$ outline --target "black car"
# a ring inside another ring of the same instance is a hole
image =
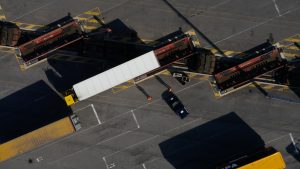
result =
[[[162,95],[162,97],[172,110],[181,117],[182,120],[184,118],[189,114],[186,109],[182,103],[174,93],[168,90],[169,91],[165,91]]]

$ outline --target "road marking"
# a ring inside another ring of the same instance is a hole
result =
[[[105,157],[110,157],[116,154],[124,151],[128,149],[144,143],[148,141],[152,140],[158,137],[166,134],[173,131],[184,127],[197,121],[202,119],[201,117],[196,119],[195,119],[186,123],[185,123],[182,125],[166,131],[161,134],[158,134],[148,138],[144,140],[131,145],[124,148],[124,149],[116,151],[115,152],[105,156],[103,157],[107,158]]]
[[[99,117],[98,118],[98,114],[93,104],[91,104],[92,109],[94,113],[99,125],[102,124]]]
[[[134,129],[134,130],[130,130],[117,135],[109,138],[105,140],[99,142],[95,144],[84,148],[80,150],[73,153],[67,155],[63,157],[53,161],[49,162],[49,164],[53,164],[54,163],[65,159],[79,153],[87,150],[97,145],[99,145],[112,140],[123,135],[124,135],[132,132],[137,129]]]
[[[292,134],[293,133],[289,133],[290,138],[294,147],[294,150],[296,154],[299,154],[299,150],[297,149],[296,144],[294,140],[294,138]]]
[[[289,136],[289,134],[284,134],[286,135],[283,135],[274,139],[267,141],[266,144],[268,144],[272,142],[277,141],[285,137]]]
[[[137,128],[140,128],[140,126],[134,113],[132,109],[131,112],[135,121],[137,125]]]
[[[33,13],[41,9],[54,3],[59,0],[55,0],[39,7],[28,12],[22,15],[17,17],[18,18],[14,18],[13,20],[10,21],[16,21],[16,20],[21,18],[25,16]]]
[[[281,16],[279,8],[276,2],[276,0],[272,0],[274,4],[276,10],[279,16]]]
[[[116,164],[112,163],[108,165],[105,157],[102,158],[107,168],[107,169],[111,169],[112,168],[116,166],[114,165]]]
[[[40,151],[46,148],[61,142],[65,140],[69,139],[80,134],[95,128],[99,126],[99,124],[97,124],[95,125],[90,127],[79,131],[72,134],[63,138],[52,142],[42,147],[34,149],[36,150],[34,151],[40,150]],[[137,110],[145,107],[161,100],[162,99],[156,99],[151,102],[147,102],[147,103],[137,107],[138,108],[133,109],[132,111],[136,111]],[[112,118],[108,120],[103,122],[102,124],[106,123],[120,117],[125,115],[131,112],[131,111],[128,111],[127,111]],[[95,145],[93,145],[89,147],[88,147],[66,156],[60,159],[51,162],[49,163],[53,163],[55,162],[63,159],[79,152],[81,152],[93,146]],[[201,81],[173,93],[179,93],[185,90],[195,86],[201,83],[203,81]],[[134,130],[127,131],[118,135],[113,137],[115,138],[121,135],[123,135],[132,132],[138,129],[134,129]],[[90,106],[91,105],[89,105],[75,111],[73,112],[76,112],[84,109]],[[110,138],[109,139],[102,141],[102,143],[110,140],[114,138]],[[200,119],[199,117],[198,119],[188,122],[189,123],[193,122]],[[96,144],[101,144],[100,142]],[[183,125],[187,125],[187,122],[186,124]],[[175,127],[174,129],[176,129]],[[28,151],[27,153],[29,153]],[[25,152],[24,154],[26,154]]]
[[[41,155],[40,157],[36,158],[36,160],[38,163],[42,161],[43,161],[43,157]]]
[[[225,41],[234,37],[248,31],[263,25],[272,21],[276,18],[283,16],[293,11],[300,9],[300,7],[296,7],[282,14],[280,15],[282,16],[278,16],[270,18],[264,21],[254,25],[243,30],[239,32],[232,34],[229,36],[220,40],[213,42],[216,44],[220,43],[221,42]]]
[[[104,22],[103,17],[101,12],[99,8],[97,7],[90,10],[86,11],[79,15],[73,18],[85,23],[83,27],[86,32],[89,32],[98,28],[102,26],[95,18],[94,20],[94,16],[96,16],[100,19],[103,24]]]
[[[142,164],[142,165],[144,169],[146,169],[145,163]]]
[[[95,116],[98,123],[98,125],[102,124],[102,123],[99,117],[95,108],[93,104],[90,104],[82,108],[75,110],[74,113],[85,109],[89,107],[91,107]]]

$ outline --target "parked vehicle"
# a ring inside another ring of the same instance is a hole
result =
[[[182,120],[184,118],[189,114],[185,107],[175,94],[171,91],[167,90],[169,91],[165,91],[162,95],[162,97],[169,106],[177,115],[181,117]]]

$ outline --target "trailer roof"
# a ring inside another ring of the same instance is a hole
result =
[[[79,101],[86,99],[111,88],[127,81],[133,79],[150,71],[160,67],[159,63],[153,51],[151,51],[136,58],[126,62],[113,68],[92,77],[74,85],[73,84],[73,88],[77,96]]]

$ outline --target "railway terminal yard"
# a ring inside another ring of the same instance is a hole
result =
[[[294,142],[300,142],[300,91],[297,86],[273,85],[269,83],[254,83],[223,97],[216,97],[213,91],[207,75],[196,73],[187,73],[190,78],[189,82],[183,85],[166,69],[136,84],[132,80],[122,84],[68,107],[61,93],[75,84],[99,73],[110,63],[101,61],[93,56],[90,61],[73,55],[74,53],[62,50],[56,52],[44,62],[23,71],[14,54],[5,52],[0,52],[0,112],[1,128],[0,132],[1,144],[9,140],[48,124],[71,114],[76,114],[81,122],[81,129],[65,137],[53,141],[0,163],[0,168],[6,169],[31,168],[56,169],[99,168],[107,169],[130,168],[141,169],[164,168],[188,169],[195,168],[212,168],[221,162],[223,158],[255,150],[262,146],[273,147],[281,153],[288,169],[300,169],[300,155],[295,152]],[[296,0],[265,0],[261,1],[217,0],[192,0],[188,1],[162,0],[97,0],[32,1],[9,0],[0,2],[6,20],[15,22],[21,27],[28,29],[35,29],[61,18],[69,12],[81,20],[102,13],[106,24],[111,25],[113,33],[119,29],[121,34],[125,28],[135,31],[141,40],[148,44],[179,29],[186,31],[193,29],[197,34],[201,46],[210,49],[214,54],[218,52],[212,44],[221,49],[226,56],[231,56],[252,48],[269,40],[283,44],[285,56],[289,62],[297,63],[300,56],[300,48],[296,46],[300,41],[300,3]],[[180,119],[162,99],[162,93],[171,88],[190,113],[186,118]],[[129,52],[121,46],[108,45],[107,48],[120,49]],[[127,44],[129,39],[117,39]],[[87,29],[94,29],[92,23]]]

